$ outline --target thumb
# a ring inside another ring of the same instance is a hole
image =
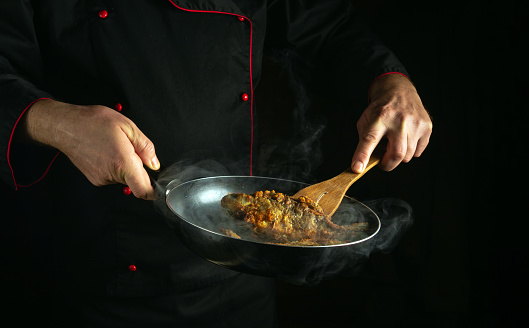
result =
[[[133,129],[128,133],[126,132],[133,146],[136,153],[140,158],[144,164],[148,167],[153,170],[157,170],[161,167],[158,159],[156,155],[154,144],[137,127],[133,125]]]

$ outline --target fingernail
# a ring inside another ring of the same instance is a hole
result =
[[[158,170],[160,168],[160,164],[158,159],[156,158],[158,157],[156,157],[152,159],[151,162],[152,167],[154,170]]]
[[[359,161],[357,161],[353,164],[352,168],[354,172],[361,173],[363,171],[364,167],[363,163]]]

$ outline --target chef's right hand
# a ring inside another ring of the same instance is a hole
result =
[[[159,170],[159,164],[153,143],[146,137],[132,121],[113,109],[101,105],[83,106],[74,105],[51,100],[45,99],[34,103],[25,115],[24,132],[30,139],[53,147],[67,155],[72,162],[88,179],[94,186],[100,186],[117,183],[127,184],[136,197],[144,199],[154,199],[154,191],[148,175],[143,166],[144,164],[152,170]]]

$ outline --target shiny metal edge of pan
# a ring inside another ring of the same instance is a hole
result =
[[[348,198],[344,201],[355,204],[355,210],[346,213],[347,217],[351,217],[353,222],[358,220],[354,213],[367,213],[368,222],[373,225],[373,230],[367,233],[367,238],[343,244],[319,246],[298,246],[263,243],[251,240],[233,238],[217,232],[220,218],[224,218],[230,222],[236,222],[220,207],[220,200],[225,194],[237,192],[252,193],[259,190],[274,190],[291,195],[306,186],[306,184],[289,180],[261,177],[231,176],[221,176],[196,179],[179,184],[177,180],[167,186],[166,203],[173,214],[167,220],[181,241],[193,252],[210,262],[234,271],[276,278],[295,284],[316,284],[321,280],[352,272],[366,260],[372,243],[370,239],[379,232],[381,224],[375,212],[365,205],[353,199]],[[332,220],[338,224],[336,217],[338,210]],[[208,228],[207,224],[215,226]]]
[[[220,209],[220,199],[229,193],[253,193],[259,190],[269,190],[273,189],[279,192],[291,195],[297,191],[307,186],[307,184],[291,180],[266,177],[256,176],[215,176],[190,180],[182,183],[177,184],[169,183],[166,192],[166,203],[170,210],[180,219],[184,221],[188,224],[206,233],[216,235],[220,237],[241,241],[272,246],[300,248],[311,248],[345,247],[355,244],[359,244],[372,238],[380,231],[381,225],[379,217],[371,208],[359,201],[351,197],[345,196],[345,201],[354,202],[366,209],[372,217],[369,223],[370,225],[376,222],[376,229],[370,229],[371,233],[365,238],[346,243],[333,245],[306,246],[290,245],[286,245],[262,242],[256,240],[240,239],[226,235],[220,232],[205,228],[201,224],[197,224],[183,214],[183,208],[175,205],[177,204],[171,196],[175,190],[184,190],[189,186],[193,184],[202,183],[209,185],[219,186],[219,181],[223,180],[236,182],[233,184],[229,184],[230,188],[223,189],[222,187],[217,190],[222,192],[206,192],[201,195],[204,197],[211,197],[212,203],[217,203]],[[277,183],[277,188],[258,188],[263,185],[258,182],[265,181],[264,185],[268,185],[268,182]],[[292,185],[294,190],[284,191],[281,187],[286,185]],[[240,185],[240,181],[247,181],[249,185]],[[193,197],[193,195],[189,195],[185,198]]]

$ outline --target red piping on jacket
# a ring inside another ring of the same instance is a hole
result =
[[[249,62],[251,97],[250,95],[251,105],[251,131],[250,162],[250,176],[254,175],[253,174],[253,156],[254,134],[254,128],[253,93],[253,86],[252,63],[252,56],[253,34],[253,25],[251,21],[247,17],[233,13],[217,11],[200,10],[183,8],[177,5],[171,0],[169,0],[175,7],[181,10],[189,12],[202,13],[209,13],[222,14],[229,15],[237,17],[242,17],[247,20],[250,24],[250,51]]]
[[[370,101],[370,92],[373,85],[378,79],[386,75],[393,74],[399,74],[409,79],[410,78],[406,75],[402,73],[398,72],[390,72],[382,74],[381,75],[374,79],[372,83],[370,85],[368,89],[368,97],[367,102],[369,105]]]
[[[51,166],[59,154],[59,151],[53,158],[50,163],[41,177],[32,183],[28,185],[23,185],[17,184],[14,173],[13,168],[10,162],[10,157],[11,143],[12,143],[16,127],[28,109],[35,103],[41,100],[48,99],[50,98],[40,98],[35,100],[28,105],[21,114],[16,121],[10,136],[7,152],[7,162],[12,174],[13,180],[15,186],[15,190],[18,190],[18,187],[29,187],[33,185],[42,180],[49,170]]]

